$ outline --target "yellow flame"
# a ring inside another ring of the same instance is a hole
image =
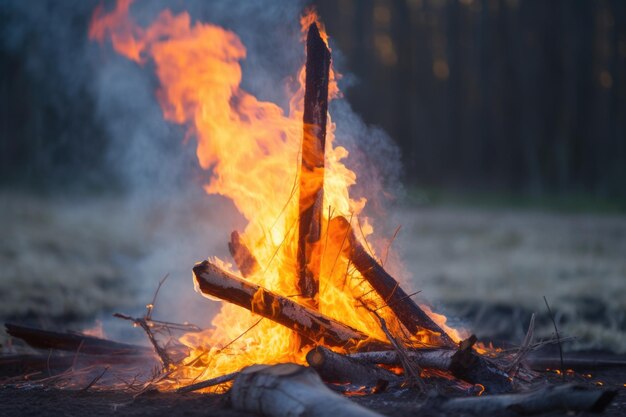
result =
[[[212,172],[212,177],[204,187],[207,193],[223,195],[231,199],[248,222],[242,237],[260,265],[257,272],[248,279],[271,291],[287,296],[297,294],[294,277],[298,235],[298,171],[302,141],[305,68],[300,69],[297,77],[301,87],[291,96],[288,114],[275,103],[260,100],[241,87],[242,75],[241,62],[246,56],[246,49],[235,33],[208,23],[192,23],[188,13],[173,14],[168,10],[162,11],[148,28],[138,26],[128,13],[133,0],[119,0],[114,10],[106,14],[100,6],[94,13],[89,32],[90,38],[102,42],[108,38],[117,52],[140,64],[153,63],[160,83],[157,95],[166,120],[187,126],[189,134],[197,138],[197,156],[200,166]],[[290,330],[233,305],[224,304],[212,322],[213,327],[202,332],[186,334],[180,340],[191,350],[188,357],[172,376],[181,384],[225,374],[254,363],[303,362],[303,354],[298,337]],[[386,339],[376,320],[361,308],[357,298],[369,293],[369,299],[376,301],[369,286],[351,266],[345,255],[344,237],[325,235],[314,249],[313,256],[320,260],[319,311],[381,340]],[[342,163],[349,154],[345,148],[334,145],[335,126],[329,116],[325,155],[324,184],[324,228],[331,216],[357,217],[364,208],[367,199],[352,200],[348,190],[356,181],[356,174]],[[310,10],[301,19],[303,38],[310,23],[317,22],[323,39],[328,45],[328,37],[315,12]],[[330,69],[329,100],[339,96],[336,71]],[[373,227],[362,217],[359,239],[364,240],[373,233]],[[253,306],[263,302],[263,290],[254,295]],[[230,265],[218,259],[211,260],[228,271]],[[394,326],[394,321],[383,309],[380,313]],[[446,317],[435,315],[437,321],[443,324]]]

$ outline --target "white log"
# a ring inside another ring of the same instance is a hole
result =
[[[361,406],[327,388],[318,375],[313,369],[290,363],[274,365],[254,365],[243,370],[237,377],[230,391],[231,401],[235,409],[271,417],[325,417],[329,416],[340,417],[382,417],[382,415]]]

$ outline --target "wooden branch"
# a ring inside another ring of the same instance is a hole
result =
[[[307,352],[306,359],[308,364],[317,371],[324,382],[331,383],[349,383],[358,386],[378,386],[380,381],[384,381],[388,384],[399,384],[400,380],[398,376],[387,370],[371,364],[364,363],[355,359],[334,352],[324,347],[319,346]]]
[[[313,369],[290,363],[270,366],[264,365],[257,365],[244,369],[236,378],[230,392],[231,403],[235,409],[251,413],[255,413],[270,417],[294,417],[298,416],[317,417],[335,416],[350,417],[382,417],[380,414],[365,408],[334,392],[327,388]]]
[[[397,281],[366,251],[356,238],[348,221],[343,217],[336,217],[331,220],[331,227],[337,231],[333,233],[347,234],[348,238],[350,260],[361,274],[370,284],[377,293],[411,334],[416,334],[422,329],[427,329],[434,333],[446,347],[457,347],[456,343],[446,334],[444,330],[431,319],[399,285]]]
[[[22,340],[32,347],[40,349],[53,349],[67,351],[76,351],[80,348],[81,354],[104,355],[137,355],[151,353],[151,349],[141,346],[116,342],[100,338],[89,336],[76,332],[58,332],[5,323],[6,332],[12,336]]]
[[[448,371],[452,361],[452,357],[456,351],[451,349],[444,349],[414,350],[407,350],[406,352],[409,360],[415,363],[421,368],[430,368]],[[359,352],[347,355],[347,356],[364,363],[375,364],[380,364],[396,366],[401,364],[397,351],[392,350],[388,351]]]
[[[477,353],[472,347],[475,341],[475,336],[463,342],[459,350],[445,349],[415,350],[406,350],[408,360],[423,368],[433,368],[449,372],[455,377],[474,384],[482,384],[485,388],[485,392],[491,394],[505,393],[513,391],[513,382],[507,373],[502,370],[491,360]],[[402,364],[401,358],[396,351],[384,351],[380,352],[365,352],[355,353],[347,356],[364,363],[373,363],[398,366]]]
[[[543,413],[559,411],[566,412],[577,412],[586,411],[600,413],[610,404],[617,393],[616,391],[590,389],[586,387],[572,384],[566,384],[557,386],[550,386],[527,392],[510,394],[451,399],[443,403],[441,407],[444,412],[467,413],[474,415],[493,415],[507,411],[523,415],[543,414]]]
[[[626,367],[626,360],[620,359],[591,357],[587,358],[563,358],[563,366],[567,369],[571,369],[576,371],[601,369],[610,368],[622,368]],[[532,369],[538,371],[544,371],[547,369],[556,369],[560,368],[561,362],[560,357],[536,356],[529,356],[522,361]]]
[[[502,370],[491,360],[477,353],[473,348],[476,341],[476,336],[472,335],[471,337],[461,342],[459,349],[454,354],[451,359],[451,363],[449,369],[452,374],[458,378],[474,384],[482,384],[485,388],[485,393],[490,394],[498,394],[511,392],[514,388],[512,379],[506,372]]]
[[[273,293],[255,284],[248,282],[225,271],[207,261],[197,264],[193,269],[195,280],[199,289],[203,294],[213,296],[242,307],[285,326],[293,330],[308,340],[318,343],[323,340],[324,344],[352,349],[375,349],[382,346],[389,347],[385,342],[371,339],[365,334],[309,308],[298,304],[290,299]]]
[[[231,240],[228,244],[229,251],[243,277],[248,277],[252,275],[258,270],[259,266],[257,260],[242,240],[240,235],[237,231],[233,231],[231,235]]]
[[[306,47],[307,53],[303,124],[302,156],[300,172],[299,216],[299,227],[297,261],[297,287],[302,295],[308,298],[311,306],[317,307],[316,297],[319,290],[319,265],[310,265],[313,245],[319,241],[322,218],[323,202],[324,168],[324,159],[328,102],[328,92],[330,61],[330,52],[320,34],[317,26],[314,22],[309,28]]]

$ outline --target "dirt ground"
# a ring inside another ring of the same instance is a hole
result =
[[[27,390],[6,387],[0,387],[0,416],[5,417],[13,416],[34,417],[48,416],[81,417],[88,415],[92,417],[102,417],[111,415],[132,417],[145,416],[194,417],[192,416],[238,417],[251,416],[251,414],[233,410],[229,403],[227,395],[183,394],[150,392],[134,399],[128,394],[117,392],[81,392],[39,388]],[[425,417],[432,417],[444,415],[432,407],[423,407],[425,403],[417,394],[408,389],[391,393],[384,393],[361,397],[352,397],[353,400],[384,415],[392,417],[407,417],[419,415]],[[626,379],[626,371],[618,370],[596,372],[592,381],[581,376],[569,377],[570,383],[574,381],[593,386],[600,380],[609,388],[617,390],[618,394],[602,415],[609,417],[623,416],[626,412],[626,389],[623,384]],[[545,416],[560,416],[573,415],[568,413],[552,413]],[[561,378],[554,375],[549,378],[557,382]],[[501,415],[515,416],[510,412]],[[583,413],[575,415],[583,416],[588,414]]]

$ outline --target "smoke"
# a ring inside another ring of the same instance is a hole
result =
[[[120,270],[120,276],[137,295],[138,308],[149,301],[159,278],[169,272],[170,276],[161,293],[156,312],[178,322],[192,319],[205,326],[212,315],[206,301],[194,294],[190,277],[192,264],[211,255],[226,257],[226,244],[230,230],[243,227],[243,220],[228,200],[205,195],[200,186],[210,174],[197,168],[194,139],[185,138],[185,128],[165,122],[154,93],[159,84],[149,63],[143,67],[115,53],[107,43],[100,45],[87,39],[87,30],[91,15],[99,2],[94,0],[39,1],[7,0],[3,4],[2,48],[25,58],[25,75],[40,87],[38,100],[71,122],[63,133],[81,149],[94,153],[99,164],[81,171],[76,180],[96,177],[105,188],[123,189],[122,210],[115,210],[115,216],[124,215],[140,223],[141,227],[123,230],[129,233],[141,233],[142,256],[128,260]],[[175,14],[186,10],[194,20],[220,25],[236,33],[247,49],[247,57],[243,62],[243,88],[260,99],[275,102],[286,110],[289,98],[288,89],[304,60],[304,50],[300,38],[299,18],[305,6],[303,1],[284,0],[242,1],[137,1],[131,7],[132,17],[142,25],[147,25],[166,7]],[[347,166],[359,173],[359,181],[353,191],[356,196],[373,196],[367,214],[377,217],[399,187],[399,150],[381,129],[368,127],[343,99],[331,103],[331,116],[337,126],[336,143],[350,150]],[[103,227],[116,228],[128,224],[109,213],[96,212],[108,219]],[[330,32],[333,54],[340,56]],[[340,73],[346,73],[336,58],[335,65]],[[340,86],[345,87],[352,78],[345,76]],[[115,5],[108,0],[104,5],[107,11]]]

